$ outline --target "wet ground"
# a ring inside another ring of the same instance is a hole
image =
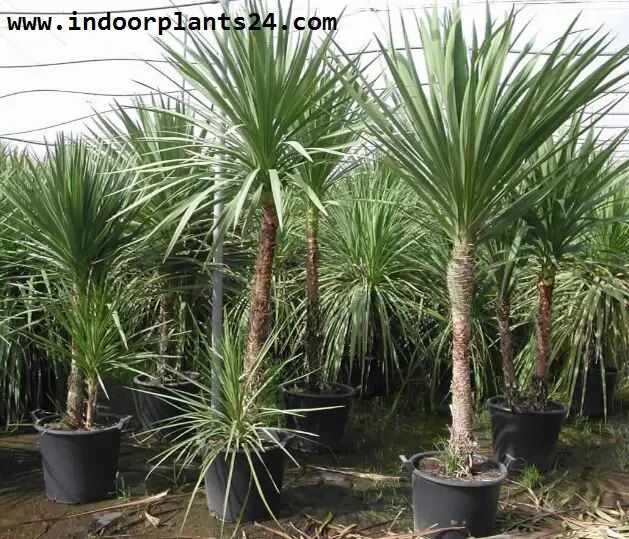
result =
[[[150,460],[160,448],[143,445],[130,433],[126,435],[121,451],[118,490],[110,499],[96,504],[77,506],[60,505],[47,500],[44,495],[37,434],[27,428],[23,432],[0,435],[0,538],[57,539],[81,539],[89,537],[203,538],[220,536],[221,524],[209,516],[202,491],[195,499],[182,531],[182,524],[195,474],[193,468],[177,480],[175,470],[165,465],[146,480]],[[389,531],[400,533],[413,529],[409,482],[402,472],[398,455],[410,456],[423,450],[432,450],[447,434],[447,417],[409,412],[391,415],[383,402],[373,401],[356,403],[348,439],[348,451],[341,455],[299,456],[301,468],[290,466],[286,473],[282,512],[277,516],[284,529],[303,528],[310,519],[342,525],[356,525],[353,531],[369,529],[373,537],[381,537]],[[570,421],[563,431],[556,470],[539,478],[530,472],[510,479],[503,489],[499,524],[501,531],[538,532],[550,526],[541,518],[547,514],[559,515],[576,507],[629,508],[629,421],[625,410],[609,419],[607,424],[588,421]],[[478,418],[478,436],[483,453],[489,451],[490,440],[486,413]],[[241,537],[282,537],[258,526],[247,525]],[[279,529],[278,524],[272,521],[262,524],[268,528]],[[233,529],[227,525],[223,531],[230,536]],[[561,537],[550,529],[548,537]],[[161,497],[146,501],[147,497],[161,494]]]

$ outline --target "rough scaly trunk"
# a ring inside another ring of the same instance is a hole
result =
[[[273,202],[265,202],[262,207],[262,224],[259,238],[252,290],[249,324],[249,330],[246,344],[243,369],[245,374],[249,379],[251,386],[256,387],[261,374],[259,367],[255,375],[255,379],[251,379],[252,373],[255,363],[266,337],[265,333],[268,316],[269,299],[272,277],[272,272],[276,243],[277,230],[279,225],[275,206]]]
[[[532,393],[531,397],[533,408],[537,410],[542,410],[546,407],[548,398],[547,382],[548,374],[548,364],[550,353],[551,320],[552,308],[552,297],[555,279],[554,269],[545,267],[540,274],[537,284],[536,340],[535,373],[532,379]]]
[[[513,355],[513,350],[512,335],[510,327],[510,299],[506,293],[500,293],[497,299],[496,308],[496,314],[499,328],[500,348],[505,390],[505,398],[509,407],[513,406],[515,398],[517,394],[517,385]]]
[[[458,456],[462,465],[468,468],[475,445],[473,436],[472,393],[470,374],[469,352],[471,337],[471,305],[473,289],[474,255],[474,249],[470,242],[463,241],[455,244],[447,275],[448,289],[451,306],[452,328],[452,356],[453,366],[451,390],[452,396],[451,412],[452,416],[452,425],[450,445],[451,450]]]
[[[309,385],[311,389],[316,390],[321,389],[323,378],[321,370],[322,365],[321,356],[320,311],[319,297],[318,270],[319,249],[318,244],[318,221],[315,207],[310,204],[308,211],[307,233],[306,268],[306,309],[307,313],[305,335],[305,352],[307,371],[311,373],[309,377]]]
[[[85,428],[89,430],[93,427],[94,423],[96,407],[97,403],[98,387],[98,382],[88,383],[88,394],[86,404],[86,413]]]
[[[172,318],[173,303],[172,296],[166,293],[161,296],[160,300],[158,320],[159,320],[158,351],[159,356],[156,376],[159,382],[163,383],[167,376],[167,361],[166,357],[168,353],[170,333],[170,322]]]
[[[83,414],[85,397],[84,392],[84,378],[77,365],[75,358],[78,353],[77,345],[74,342],[71,344],[72,358],[71,368],[68,380],[68,385],[66,409],[69,426],[73,428],[78,429],[83,426]]]

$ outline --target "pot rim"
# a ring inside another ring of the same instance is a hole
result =
[[[175,388],[191,384],[191,381],[198,381],[201,376],[199,372],[193,371],[182,371],[179,373],[192,380],[183,379],[176,382],[170,382],[166,384],[156,384],[150,383],[146,380],[154,378],[154,377],[146,373],[137,374],[133,379],[133,383],[143,388]]]
[[[110,418],[118,421],[117,423],[108,427],[90,430],[64,430],[48,428],[45,424],[59,420],[61,416],[57,414],[52,414],[45,417],[39,418],[33,425],[36,430],[42,434],[53,434],[56,436],[94,436],[113,431],[122,431],[128,424],[133,416],[129,415],[122,416],[115,414],[98,414],[102,418]]]
[[[555,405],[555,409],[536,411],[532,410],[522,411],[515,411],[503,405],[497,403],[497,401],[504,398],[504,396],[500,395],[489,398],[486,403],[488,408],[514,415],[529,415],[533,416],[548,415],[561,415],[566,416],[568,409],[566,405],[559,401],[555,400],[548,400],[549,404]]]
[[[479,488],[498,485],[504,481],[508,476],[508,471],[505,465],[501,463],[492,457],[488,457],[484,455],[474,454],[474,456],[482,459],[495,465],[501,473],[500,477],[489,480],[468,480],[443,478],[427,474],[419,470],[415,465],[424,458],[441,455],[443,451],[428,451],[413,455],[408,461],[412,464],[414,468],[412,473],[425,480],[447,486],[471,488]]]
[[[315,393],[303,391],[294,391],[287,388],[286,386],[292,384],[289,382],[280,386],[283,393],[285,393],[292,396],[316,399],[345,398],[350,399],[356,396],[358,389],[352,386],[345,384],[334,382],[327,383],[329,386],[345,390],[344,393]]]

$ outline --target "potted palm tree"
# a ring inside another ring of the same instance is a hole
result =
[[[114,118],[103,115],[98,117],[98,132],[107,137],[111,147],[140,172],[136,198],[143,203],[138,206],[139,215],[150,231],[150,242],[156,246],[143,260],[144,266],[153,267],[161,286],[156,312],[157,351],[153,369],[136,375],[133,380],[136,387],[142,390],[135,393],[139,419],[147,431],[178,412],[171,404],[160,397],[166,388],[194,391],[196,387],[189,381],[200,378],[197,372],[183,370],[184,350],[182,335],[174,335],[178,321],[186,315],[185,293],[199,292],[202,269],[198,261],[203,242],[198,240],[198,231],[191,230],[174,245],[169,245],[177,222],[170,222],[166,227],[162,221],[171,206],[188,197],[195,181],[201,172],[193,166],[183,165],[195,153],[201,152],[202,135],[186,114],[185,102],[159,96],[145,102],[137,98],[132,107],[118,106],[113,109]],[[170,186],[143,201],[142,196],[156,184]]]
[[[301,439],[298,443],[302,449],[310,450],[327,449],[338,451],[343,447],[344,436],[349,413],[349,405],[356,392],[353,386],[326,380],[326,358],[322,345],[322,314],[320,304],[319,265],[319,235],[321,207],[307,193],[312,192],[320,202],[324,202],[332,189],[355,165],[348,157],[346,152],[359,136],[356,127],[360,109],[331,69],[322,74],[319,85],[329,86],[331,90],[323,95],[321,101],[308,110],[305,117],[307,146],[313,148],[325,146],[330,150],[316,154],[317,160],[311,158],[294,173],[295,177],[306,188],[303,193],[306,216],[305,286],[306,292],[306,316],[303,342],[304,356],[303,368],[304,382],[282,387],[287,408],[328,408],[321,411],[306,413],[302,417],[290,416],[289,421],[293,427],[316,435],[316,440]],[[322,116],[321,111],[328,111]]]
[[[546,195],[548,188],[521,189],[529,172],[524,163],[574,113],[616,82],[609,75],[625,61],[625,50],[590,69],[593,60],[606,44],[591,35],[571,45],[570,55],[563,55],[568,39],[574,35],[572,25],[554,45],[548,56],[529,56],[530,43],[519,56],[509,54],[519,33],[515,31],[516,16],[510,13],[500,25],[492,22],[488,7],[486,32],[481,40],[474,39],[470,48],[464,37],[459,7],[447,12],[442,22],[436,8],[427,21],[419,21],[419,32],[427,75],[425,87],[408,38],[402,51],[381,46],[392,84],[392,93],[384,100],[373,91],[356,95],[370,117],[368,124],[374,143],[382,149],[407,183],[417,192],[452,247],[447,273],[452,338],[451,433],[447,452],[417,454],[405,461],[408,471],[413,473],[414,529],[459,525],[475,536],[487,535],[493,530],[500,485],[507,473],[503,463],[477,455],[472,426],[472,391],[469,373],[470,313],[474,289],[475,254],[481,244],[514,221]],[[403,36],[408,36],[408,30],[403,23]]]
[[[553,466],[559,433],[567,411],[566,405],[548,398],[548,366],[551,355],[551,342],[550,338],[553,294],[558,270],[565,264],[569,264],[586,245],[586,233],[599,222],[595,213],[600,206],[607,204],[610,192],[623,176],[628,163],[611,164],[610,160],[622,137],[618,137],[610,143],[601,144],[591,130],[585,140],[580,136],[584,130],[582,114],[577,114],[565,134],[550,138],[533,158],[538,164],[532,172],[532,185],[553,183],[552,191],[542,202],[529,210],[524,217],[529,229],[527,237],[537,266],[537,299],[535,333],[535,367],[529,392],[517,399],[510,408],[499,396],[488,400],[491,411],[494,455],[501,461],[508,457],[514,460],[512,466],[536,465],[540,470],[546,470]]]
[[[205,336],[208,331],[198,325],[201,362],[201,379],[192,382],[198,391],[192,393],[172,389],[163,397],[180,410],[179,415],[156,427],[155,431],[176,429],[177,433],[172,439],[170,447],[155,457],[153,470],[173,459],[184,467],[191,462],[199,462],[199,472],[184,519],[184,524],[198,490],[204,483],[209,512],[224,522],[242,523],[263,519],[274,518],[281,506],[281,495],[286,457],[292,458],[286,447],[292,436],[307,434],[282,427],[287,415],[299,414],[302,410],[289,410],[277,407],[277,389],[285,373],[285,368],[294,358],[267,366],[270,361],[268,355],[278,334],[274,332],[263,345],[252,366],[253,370],[264,369],[255,379],[259,386],[251,392],[251,380],[242,376],[245,341],[245,336],[241,328],[228,315],[219,347],[212,346]],[[213,389],[210,380],[218,374],[221,380],[220,386]],[[221,401],[221,409],[211,409],[212,399]],[[212,394],[219,390],[218,399]]]
[[[189,105],[189,111],[195,114],[194,122],[205,127],[208,133],[208,153],[190,158],[180,166],[220,166],[225,180],[220,182],[213,177],[194,184],[196,189],[182,204],[176,204],[168,219],[181,216],[171,246],[195,213],[211,204],[216,190],[221,187],[226,206],[222,219],[223,226],[237,223],[259,212],[260,227],[252,288],[248,337],[245,349],[244,370],[248,374],[266,335],[272,272],[278,229],[283,223],[282,209],[285,189],[297,189],[322,210],[320,199],[295,173],[300,166],[315,159],[308,153],[307,142],[314,140],[310,126],[320,118],[329,118],[329,110],[318,106],[335,87],[342,74],[320,81],[327,70],[326,58],[332,42],[332,34],[327,35],[316,48],[312,45],[313,33],[238,32],[231,34],[214,33],[212,43],[202,35],[190,34],[185,56],[164,42],[167,58],[197,92]],[[285,12],[278,3],[275,18],[280,27],[292,18],[292,8]],[[265,13],[265,3],[248,1],[245,8],[253,12]],[[156,183],[152,191],[154,195],[161,191],[172,179]],[[317,151],[323,154],[326,149],[325,142]]]
[[[99,417],[96,406],[103,376],[128,360],[137,359],[141,354],[133,345],[139,317],[143,314],[141,299],[150,293],[150,283],[132,271],[132,251],[129,247],[140,224],[133,222],[133,213],[120,214],[130,201],[129,189],[135,178],[127,174],[112,172],[116,167],[111,155],[98,148],[91,150],[83,140],[66,140],[61,136],[41,161],[30,161],[20,176],[4,182],[2,188],[13,209],[9,219],[10,228],[18,233],[13,247],[15,264],[28,269],[32,281],[28,287],[19,282],[14,285],[28,291],[30,304],[39,306],[43,315],[61,328],[61,333],[53,336],[28,334],[54,357],[65,360],[70,365],[66,409],[62,415],[35,414],[35,425],[41,434],[41,449],[47,497],[61,503],[85,503],[101,499],[114,490],[121,431],[130,418]],[[23,330],[28,332],[30,323]]]
[[[520,395],[518,385],[515,362],[515,349],[511,321],[512,299],[522,269],[526,260],[526,248],[525,239],[528,228],[525,223],[518,221],[507,228],[500,234],[488,241],[485,246],[485,252],[492,279],[495,286],[495,318],[497,323],[504,390],[503,396],[506,406],[511,407],[517,402]]]
[[[572,264],[561,273],[554,295],[557,306],[557,314],[554,318],[553,340],[558,361],[559,385],[565,390],[571,402],[570,411],[596,418],[605,418],[612,410],[613,397],[619,373],[626,364],[627,351],[629,346],[627,331],[628,324],[626,306],[629,290],[626,279],[626,253],[629,229],[625,221],[628,214],[626,178],[621,189],[614,189],[606,203],[594,211],[595,226],[585,235],[583,248],[577,264]]]
[[[308,151],[307,145],[313,138],[308,126],[319,118],[329,117],[329,111],[318,106],[335,87],[338,78],[323,78],[327,68],[326,56],[331,47],[332,35],[326,36],[317,48],[313,47],[313,33],[271,32],[212,33],[211,41],[200,34],[189,34],[184,52],[164,43],[167,59],[196,92],[190,95],[189,111],[194,113],[194,122],[206,129],[208,135],[203,142],[209,150],[205,154],[193,155],[178,165],[163,163],[155,165],[155,169],[171,166],[221,167],[222,179],[209,174],[194,182],[187,198],[175,206],[166,220],[177,218],[179,222],[171,241],[171,246],[191,222],[213,203],[216,192],[220,189],[225,208],[221,221],[221,229],[257,218],[259,225],[247,334],[236,368],[244,396],[249,404],[246,413],[253,418],[264,416],[259,395],[268,384],[267,360],[262,352],[270,321],[269,306],[278,229],[282,226],[285,191],[291,188],[303,193],[317,206],[322,207],[317,195],[301,181],[295,171],[306,162],[315,160],[315,154]],[[219,420],[224,427],[201,448],[211,452],[213,447],[223,448],[228,459],[234,458],[238,450],[229,440],[231,429],[240,429],[242,416],[233,414],[220,403],[214,411],[204,407],[205,416]],[[269,440],[272,445],[258,444],[255,449],[256,457],[267,465],[275,458],[274,440]],[[279,27],[293,19],[291,7],[286,12],[278,2],[273,18]],[[146,200],[175,182],[171,177],[154,184],[145,195]],[[240,463],[249,466],[251,474],[246,482],[248,491],[253,481],[258,488],[253,460],[246,459]],[[246,12],[265,13],[266,5],[250,0],[245,6]],[[220,488],[226,500],[231,482],[229,477]],[[212,392],[220,397],[223,393],[216,376]],[[215,350],[221,351],[219,343],[212,343]],[[318,152],[327,149],[324,143]],[[228,514],[219,512],[226,519]]]

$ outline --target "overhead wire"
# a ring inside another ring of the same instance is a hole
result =
[[[144,92],[124,93],[113,93],[77,90],[55,89],[48,89],[42,88],[40,89],[32,89],[16,91],[1,95],[0,94],[0,99],[4,99],[32,93],[53,93],[77,95],[82,95],[102,97],[145,97],[157,95],[167,95],[180,93],[181,90]],[[197,91],[194,88],[193,91]]]
[[[0,65],[0,69],[24,69],[106,62],[141,62],[149,64],[168,63],[167,59],[119,58],[93,58],[44,63],[28,64]],[[112,93],[56,89],[30,89],[1,95],[0,99],[11,97],[23,94],[42,92],[88,95],[107,97],[138,97],[168,93],[178,93],[179,90],[167,92],[129,93]],[[131,13],[178,9],[180,8],[201,6],[220,3],[220,0],[208,0],[182,4],[141,8],[114,9],[103,11],[82,12],[81,15],[95,15],[107,13]],[[103,112],[96,112],[76,118],[42,127],[5,134],[0,137],[6,139],[13,135],[33,133],[67,125],[105,113],[112,112],[108,110]],[[513,2],[496,0],[496,3],[512,3],[524,5],[555,4],[595,4],[592,2],[570,0],[546,2],[539,2],[532,0],[520,2]],[[59,15],[71,15],[67,12],[0,12],[0,15],[48,16]],[[346,17],[369,12],[373,13],[390,12],[391,9],[364,8],[344,15]],[[609,116],[629,116],[629,112],[608,112]],[[380,53],[380,48],[360,51],[365,54],[371,54]],[[484,0],[476,2],[464,2],[461,6],[486,4]],[[552,53],[543,51],[526,51],[532,55],[546,55]],[[629,91],[615,90],[606,93],[610,94],[627,95]],[[411,46],[411,50],[422,50],[422,46]],[[618,2],[607,0],[606,3],[626,3],[629,8],[629,2]],[[602,56],[611,56],[616,53],[611,52],[602,54]],[[513,50],[512,54],[521,54],[523,51]],[[396,47],[395,50],[406,50],[406,47]],[[620,129],[620,126],[608,126],[613,129]],[[417,9],[401,7],[402,10]],[[349,53],[353,55],[360,53]]]
[[[601,9],[601,4],[612,4],[615,10],[617,7],[629,9],[629,5],[626,0],[520,0],[516,1],[510,0],[491,0],[493,4],[512,4],[516,6],[525,6],[529,5],[538,6],[570,5],[589,6]],[[191,7],[196,7],[221,4],[221,0],[203,0],[192,2],[145,7],[83,11],[73,10],[83,15],[101,15],[109,13],[114,14],[137,13],[161,11]],[[0,15],[46,16],[64,16],[74,14],[68,11],[0,11]],[[486,0],[471,0],[460,3],[460,7],[475,6],[481,6],[486,4]],[[428,8],[435,4],[427,0],[423,6],[401,6],[397,8],[402,10],[421,9]],[[383,9],[377,8],[362,8],[359,12],[391,12],[390,8]],[[443,5],[453,7],[457,2],[451,2]]]
[[[193,2],[182,4],[174,4],[155,6],[151,7],[137,8],[112,9],[92,11],[80,11],[80,15],[100,15],[110,13],[115,14],[136,13],[160,11],[199,6],[220,4],[220,0],[203,0],[201,1]],[[25,12],[27,11],[0,11],[0,15],[16,16],[66,16],[73,15],[73,12],[63,11]]]

